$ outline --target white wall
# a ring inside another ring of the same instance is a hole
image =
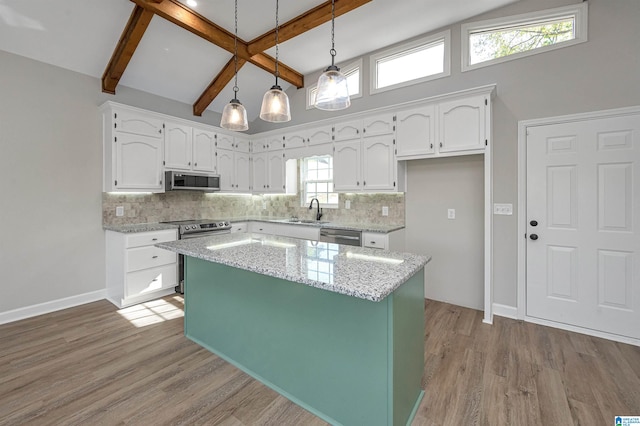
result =
[[[408,161],[407,182],[407,192],[405,196],[406,212],[406,251],[433,256],[432,260],[425,269],[425,298],[438,300],[476,309],[482,310],[484,301],[484,157],[479,155]],[[455,209],[455,219],[448,219],[448,209]]]
[[[445,78],[374,95],[368,95],[369,80],[368,76],[369,56],[363,57],[364,93],[362,98],[354,99],[349,110],[331,113],[317,110],[305,110],[305,90],[289,90],[293,121],[289,124],[297,124],[325,119],[489,84],[497,83],[497,95],[493,107],[494,202],[514,204],[514,216],[494,216],[494,302],[516,307],[517,267],[517,221],[526,219],[519,216],[517,210],[517,123],[522,120],[636,105],[640,105],[640,56],[638,45],[640,38],[640,0],[589,0],[589,25],[588,42],[542,54],[462,73],[460,45],[460,24],[451,26],[452,42],[451,76]],[[472,21],[512,15],[579,3],[575,0],[521,0],[513,4],[469,20]],[[269,130],[274,127],[259,120],[251,124],[253,132]],[[305,76],[305,81],[310,82],[317,80],[319,73]],[[425,229],[412,229],[408,233],[425,231]],[[354,59],[338,58],[349,64]],[[433,235],[438,239],[443,239],[445,235]],[[459,277],[455,274],[450,280],[454,281]],[[411,208],[407,200],[407,209]]]
[[[105,289],[104,235],[102,228],[102,151],[101,122],[97,107],[109,99],[165,113],[192,119],[190,106],[120,86],[116,97],[101,93],[100,80],[0,51],[0,195],[2,202],[0,209],[0,223],[2,227],[0,250],[0,319],[10,319],[16,310],[58,300],[89,294],[95,296]],[[219,117],[211,114],[199,120],[219,121]]]

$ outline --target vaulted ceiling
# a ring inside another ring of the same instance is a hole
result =
[[[123,85],[193,105],[198,116],[204,109],[220,112],[233,95],[233,54],[234,0],[197,0],[197,6],[188,6],[186,0],[0,0],[0,49],[103,79],[103,91],[111,93]],[[343,63],[358,56],[465,19],[515,1],[509,0],[336,0],[336,60]],[[280,84],[286,90],[316,82],[305,82],[303,76],[325,68],[329,63],[331,2],[326,0],[279,0]],[[275,0],[238,0],[239,71],[238,75],[239,99],[245,104],[251,121],[258,115],[263,93],[273,84],[275,8]]]

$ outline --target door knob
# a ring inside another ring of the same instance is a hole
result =
[[[530,220],[530,225],[534,227],[538,225],[538,222],[536,220],[532,220],[531,222]]]
[[[538,239],[538,235],[536,234],[531,234],[530,237],[530,239],[535,241],[536,240]]]

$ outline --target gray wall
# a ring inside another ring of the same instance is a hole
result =
[[[407,191],[405,196],[406,212],[406,251],[433,256],[432,260],[425,269],[425,298],[438,300],[476,309],[483,310],[484,290],[484,157],[480,155],[408,161]],[[455,209],[455,219],[447,219],[448,209]]]
[[[108,99],[177,116],[192,119],[190,106],[119,86],[117,96],[101,94],[100,80],[0,51],[0,195],[2,202],[0,209],[0,223],[3,229],[0,238],[0,313],[51,301],[98,291],[105,289],[104,238],[102,227],[102,149],[101,122],[97,106]],[[219,116],[211,114],[201,119],[213,123],[219,122]]]
[[[293,114],[292,125],[324,119],[493,83],[497,84],[497,96],[493,107],[494,161],[494,202],[514,204],[514,216],[494,216],[494,302],[516,307],[517,230],[517,123],[522,120],[636,105],[640,105],[640,24],[640,2],[636,0],[589,0],[588,42],[542,54],[462,73],[460,46],[460,24],[451,26],[452,42],[451,76],[441,79],[374,95],[368,95],[368,56],[363,57],[364,79],[364,97],[354,100],[347,113],[341,112],[330,113],[316,110],[305,110],[305,90],[289,91]],[[521,0],[513,4],[474,18],[470,21],[506,16],[580,3],[574,0]],[[252,131],[270,130],[274,127],[258,121],[252,124]],[[447,236],[435,228],[433,238],[441,240]],[[304,77],[308,83],[318,78],[317,74]],[[425,232],[427,229],[415,229],[410,232]],[[407,211],[412,208],[407,200]],[[340,43],[335,48],[340,52]]]

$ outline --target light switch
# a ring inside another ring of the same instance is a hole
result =
[[[448,214],[447,218],[450,219],[455,219],[455,215],[456,215],[455,209],[448,209]]]
[[[124,216],[124,207],[122,206],[117,206],[116,209],[116,215],[117,217],[121,217]]]
[[[494,215],[513,215],[513,205],[511,204],[501,204],[495,203],[494,206]]]

